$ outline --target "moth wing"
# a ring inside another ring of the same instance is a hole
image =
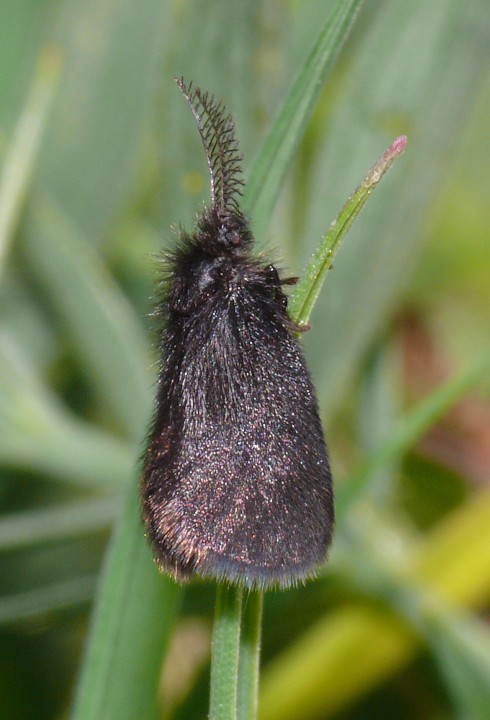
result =
[[[317,566],[325,560],[333,529],[333,504],[330,468],[314,392],[300,347],[290,331],[276,333],[265,342],[255,342],[243,353],[243,341],[230,340],[225,331],[219,334],[229,345],[225,352],[210,341],[185,369],[184,400],[178,412],[169,401],[167,417],[178,417],[181,424],[177,433],[172,422],[163,422],[155,434],[152,459],[148,466],[144,490],[144,509],[154,550],[162,565],[180,576],[192,571],[207,576],[237,581],[249,586],[287,586],[314,574]]]

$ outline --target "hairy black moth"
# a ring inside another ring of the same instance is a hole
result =
[[[272,586],[286,587],[311,576],[325,559],[332,537],[334,517],[331,473],[314,390],[297,336],[298,329],[287,315],[287,299],[281,287],[293,279],[281,280],[275,267],[252,255],[253,234],[239,204],[243,186],[240,155],[232,118],[213,97],[178,78],[177,82],[194,115],[205,151],[211,181],[211,204],[200,216],[193,234],[182,232],[175,249],[163,258],[166,274],[159,310],[164,322],[159,341],[162,361],[158,382],[155,412],[144,460],[142,484],[142,516],[157,564],[180,580],[193,574],[265,589]]]

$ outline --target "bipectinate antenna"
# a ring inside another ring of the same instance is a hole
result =
[[[232,213],[241,213],[239,205],[239,198],[242,193],[243,182],[242,177],[241,157],[232,118],[226,111],[223,104],[216,101],[214,97],[196,87],[192,88],[192,83],[187,86],[182,78],[176,78],[177,83],[188,103],[196,121],[205,152],[210,174],[211,196],[212,209],[221,214]]]

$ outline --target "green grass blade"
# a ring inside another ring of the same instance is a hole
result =
[[[71,716],[72,720],[129,720],[156,717],[156,698],[161,666],[162,650],[168,640],[181,592],[173,582],[157,573],[136,512],[138,485],[136,481],[127,496],[123,514],[111,542],[93,619],[87,653],[77,688],[74,707]]]
[[[323,85],[348,34],[363,0],[338,0],[324,24],[312,49],[299,71],[288,95],[266,138],[251,172],[244,195],[244,204],[253,219],[254,233],[260,238],[270,217],[288,167],[303,136],[307,124],[312,114]]]
[[[84,534],[95,532],[108,527],[119,514],[121,505],[120,498],[115,496],[95,498],[71,503],[14,513],[0,516],[0,553],[9,550],[15,550],[40,544],[58,542]]]
[[[420,633],[415,634],[405,621],[373,603],[345,603],[314,624],[265,669],[261,686],[259,713],[260,720],[294,720],[336,716],[403,668],[413,657],[420,646]],[[490,590],[490,565],[488,561],[488,548],[490,540],[490,493],[482,492],[454,512],[424,538],[406,564],[413,564],[412,582],[429,588],[429,592],[461,607],[486,605]],[[363,657],[363,663],[353,663],[352,658]],[[334,680],[326,683],[325,678]]]
[[[490,633],[487,624],[468,614],[454,612],[436,605],[425,619],[424,628],[440,671],[442,681],[446,684],[448,695],[452,698],[458,720],[484,720],[488,717],[490,705]]]
[[[263,601],[263,592],[255,590],[245,596],[243,602],[240,640],[237,705],[237,720],[255,720],[257,716],[261,634]]]
[[[96,577],[89,576],[70,579],[65,581],[19,593],[4,596],[0,598],[0,625],[11,625],[35,620],[59,611],[88,603],[93,597],[96,586]]]
[[[221,583],[217,587],[217,593],[213,631],[211,669],[210,708],[209,716],[210,720],[237,720],[237,681],[239,662],[240,632],[243,589]]]
[[[338,518],[342,518],[378,471],[382,471],[388,464],[399,458],[440,418],[470,389],[487,376],[490,370],[490,349],[481,355],[470,368],[463,371],[434,392],[401,420],[395,430],[382,446],[350,480],[347,485],[341,488],[337,493],[336,505]]]
[[[147,371],[149,361],[144,352],[146,338],[131,306],[95,251],[77,231],[62,212],[43,194],[36,202],[29,227],[26,259],[50,299],[68,337],[72,342],[81,367],[91,378],[97,395],[96,403],[105,416],[112,417],[115,427],[122,430],[133,442],[140,442],[149,417],[151,380]]]
[[[461,142],[463,132],[475,106],[475,99],[483,89],[488,66],[488,36],[490,5],[481,0],[472,5],[471,15],[455,0],[435,0],[428,9],[424,0],[415,0],[409,4],[396,0],[378,5],[352,48],[348,66],[349,83],[338,77],[342,89],[339,94],[337,85],[327,88],[328,134],[320,127],[313,127],[307,141],[313,149],[306,179],[302,174],[299,189],[304,199],[301,215],[301,233],[295,233],[297,262],[301,266],[311,253],[311,242],[323,232],[325,225],[325,203],[334,208],[341,206],[345,189],[351,187],[381,143],[398,134],[407,133],[410,138],[410,152],[384,182],[383,193],[376,193],[363,216],[363,222],[351,229],[351,240],[338,255],[334,271],[317,304],[312,321],[319,324],[321,331],[306,334],[304,342],[321,402],[323,418],[327,420],[336,409],[374,336],[385,326],[409,281],[427,235],[427,219],[451,171],[452,159]],[[470,26],[486,29],[484,35],[464,31]]]
[[[89,487],[103,486],[120,488],[128,484],[134,462],[134,453],[127,443],[112,435],[78,419],[69,412],[57,397],[33,373],[24,356],[7,335],[0,335],[0,462],[4,465],[44,472],[64,482]]]
[[[26,105],[19,119],[10,145],[3,161],[3,166],[0,178],[0,276],[4,269],[7,253],[16,228],[34,169],[47,118],[52,105],[58,83],[61,67],[61,56],[53,49],[46,49],[41,54]]]
[[[328,230],[322,242],[314,253],[305,270],[289,303],[289,312],[291,317],[298,325],[307,324],[336,251],[341,241],[373,191],[381,179],[397,158],[404,151],[406,144],[406,137],[400,135],[390,146],[369,172],[363,181],[349,198]]]
[[[64,72],[45,137],[36,176],[42,188],[49,192],[90,242],[99,244],[106,229],[126,198],[132,183],[145,120],[158,83],[157,67],[165,35],[165,24],[169,3],[161,0],[142,0],[137,3],[116,3],[111,0],[67,0],[59,5],[58,22],[50,22],[56,27],[51,33],[64,55]]]

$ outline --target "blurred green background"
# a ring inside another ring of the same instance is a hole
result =
[[[288,273],[299,273],[350,192],[396,135],[408,134],[408,149],[370,200],[338,255],[303,341],[319,392],[341,503],[335,548],[324,576],[302,588],[266,595],[260,720],[316,719],[484,720],[490,718],[490,473],[489,334],[490,326],[490,227],[488,125],[490,110],[490,3],[480,0],[467,5],[455,0],[372,0],[364,5],[324,89],[268,227],[256,227],[258,247],[267,248]],[[155,365],[151,322],[158,251],[172,243],[172,224],[189,228],[208,194],[205,162],[191,115],[172,79],[180,74],[223,99],[235,118],[248,172],[281,103],[334,2],[262,0],[6,0],[0,14],[0,718],[67,718],[75,682],[111,525],[119,515],[126,486],[137,483],[137,465],[150,412]],[[172,622],[169,655],[159,683],[159,716],[188,719],[206,717],[210,633],[214,593],[211,583],[190,585]],[[447,413],[430,407],[424,433],[425,404],[453,377],[462,377]],[[480,355],[484,359],[470,376],[463,374]]]

